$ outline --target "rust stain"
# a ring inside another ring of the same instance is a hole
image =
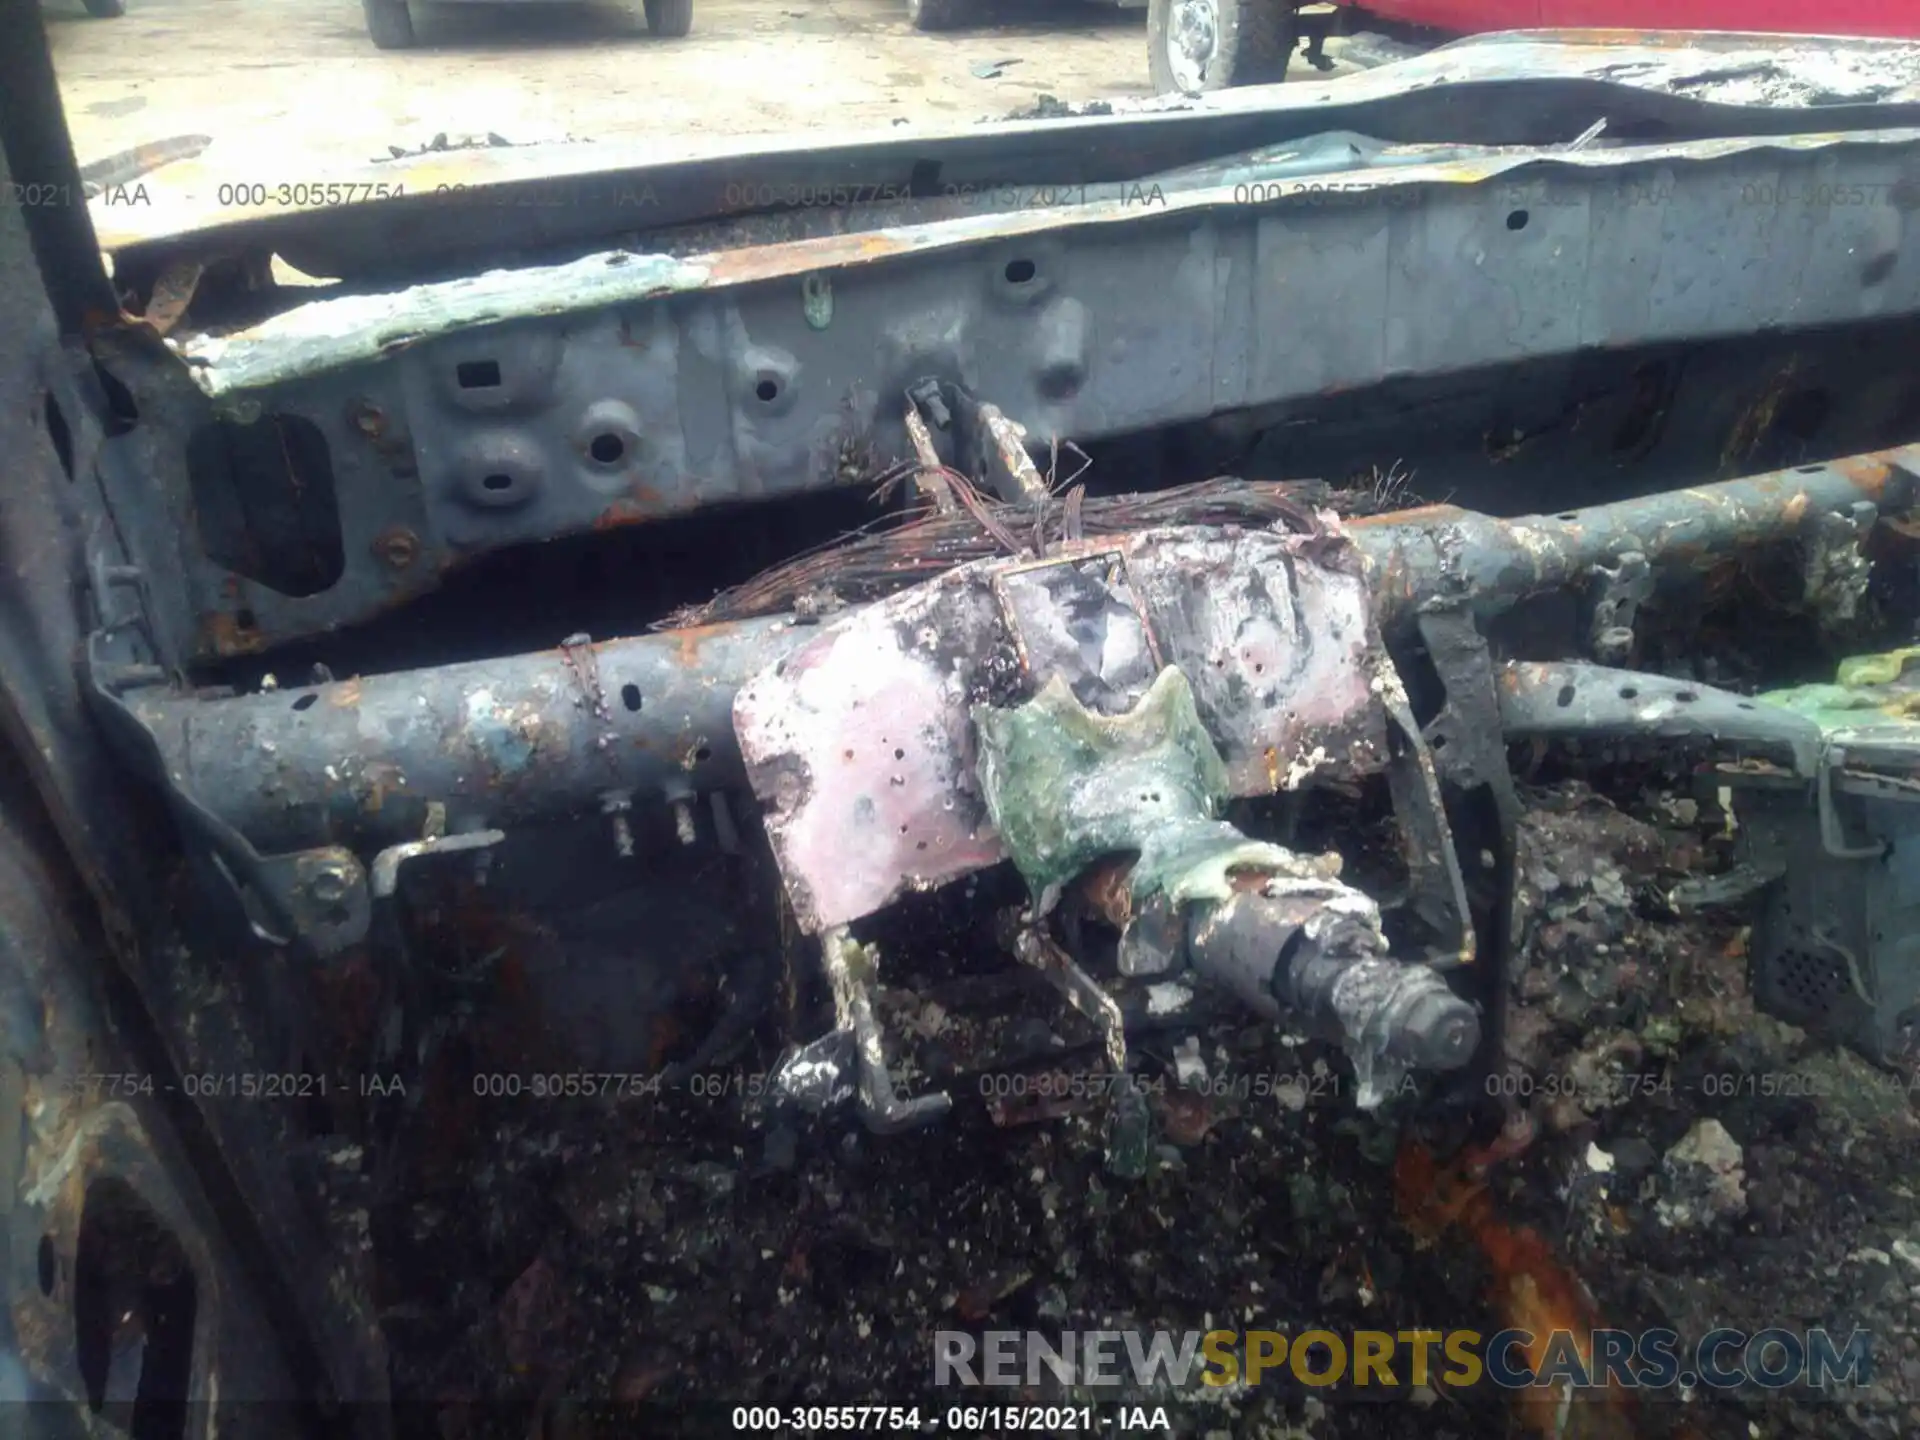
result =
[[[327,691],[328,702],[335,708],[345,709],[357,707],[362,699],[362,684],[361,679],[355,678],[336,684]]]
[[[696,669],[700,663],[700,651],[705,642],[715,637],[732,633],[739,629],[736,625],[724,622],[710,625],[691,627],[670,632],[676,643],[676,662],[685,668]]]
[[[630,485],[628,494],[612,501],[593,521],[592,528],[598,532],[656,520],[673,511],[674,507],[653,487],[637,481]]]
[[[867,232],[858,234],[819,237],[803,242],[808,249],[804,257],[794,255],[791,242],[695,257],[693,262],[708,270],[707,285],[711,286],[788,276],[798,273],[802,262],[807,269],[871,262],[912,253],[919,247],[883,233]],[[1019,227],[1010,225],[1008,233],[1018,233]],[[995,237],[983,234],[979,239],[984,242]]]
[[[1893,467],[1881,459],[1862,456],[1855,456],[1831,462],[1831,467],[1860,489],[1865,497],[1877,501],[1882,500]]]
[[[203,648],[224,657],[232,657],[257,653],[265,648],[266,640],[258,628],[241,626],[237,615],[224,612],[208,612],[201,615],[199,627]]]
[[[380,533],[372,543],[372,551],[376,558],[396,570],[407,569],[418,558],[420,546],[417,536],[409,529],[403,526],[392,526]]]
[[[654,517],[638,501],[623,497],[612,502],[593,520],[592,528],[598,532],[644,522]]]
[[[1350,529],[1377,528],[1391,528],[1416,524],[1457,522],[1470,513],[1456,506],[1436,503],[1419,506],[1408,509],[1354,517],[1345,522]]]

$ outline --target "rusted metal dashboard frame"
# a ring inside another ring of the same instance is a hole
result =
[[[242,482],[194,476],[174,453],[108,467],[150,588],[162,664],[239,655],[370,618],[436,587],[449,568],[512,546],[729,504],[843,487],[912,452],[900,420],[899,395],[926,378],[975,387],[991,376],[993,401],[1034,436],[1089,440],[1376,385],[1395,376],[1456,374],[1573,354],[1920,315],[1920,268],[1897,260],[1920,203],[1920,129],[1862,135],[1641,147],[1547,161],[1413,166],[1327,178],[1337,202],[1235,204],[1248,182],[1180,192],[1154,206],[1118,200],[686,257],[624,251],[359,297],[313,300],[234,334],[173,336],[201,389],[167,363],[114,365],[142,413],[216,437],[239,420],[305,436],[291,486],[333,498],[331,584],[297,595],[211,556],[200,535]],[[1756,195],[1841,193],[1875,198],[1860,207],[1756,204]]]
[[[1128,115],[1000,124],[976,132],[728,150],[706,159],[634,166],[613,146],[519,148],[416,156],[366,168],[367,189],[406,193],[326,210],[248,216],[211,206],[210,171],[171,167],[146,208],[95,206],[124,291],[156,315],[156,288],[194,299],[165,342],[192,365],[193,385],[144,327],[101,338],[100,352],[151,432],[192,433],[201,444],[160,449],[134,435],[108,450],[109,493],[150,595],[158,663],[174,666],[256,651],[377,616],[437,587],[450,568],[516,544],[847,484],[909,451],[898,394],[926,378],[981,388],[1033,437],[1087,440],[1359,391],[1399,376],[1446,376],[1588,354],[1920,315],[1920,276],[1897,258],[1920,196],[1920,103],[1827,104],[1816,129],[1795,106],[1716,103],[1758,65],[1790,76],[1796,60],[1745,37],[1489,36],[1335,85],[1290,86],[1258,107],[1236,94]],[[255,444],[290,457],[282,482],[313,508],[305,518],[259,513],[234,494],[263,479],[216,463],[242,442],[229,422],[265,418]],[[337,289],[235,294],[235,273],[263,274],[274,254],[343,278]],[[1823,77],[1892,52],[1868,42],[1807,42]],[[272,562],[274,529],[307,563],[294,576]],[[238,512],[245,543],[208,543]]]
[[[804,619],[784,616],[647,636],[567,644],[556,650],[213,699],[150,684],[117,687],[103,665],[99,710],[130,760],[170,793],[187,832],[226,856],[234,879],[278,905],[277,923],[294,926],[321,870],[345,878],[329,902],[356,911],[357,924],[303,928],[343,946],[365,931],[379,853],[606,809],[607,799],[672,806],[745,783],[733,704],[742,685],[820,632]],[[1354,525],[1384,635],[1404,642],[1436,606],[1456,608],[1468,623],[1485,622],[1544,593],[1578,594],[1599,608],[1626,559],[1652,570],[1690,569],[1781,543],[1852,544],[1881,509],[1908,510],[1920,468],[1920,445],[1565,513],[1502,519],[1440,506],[1370,518]]]

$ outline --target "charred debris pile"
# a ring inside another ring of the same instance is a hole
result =
[[[1148,494],[1088,496],[982,405],[971,474],[925,455],[876,479],[916,495],[903,518],[804,555],[673,615],[656,638],[561,647],[557,687],[497,674],[489,698],[537,754],[563,722],[590,736],[621,704],[616,676],[653,645],[723,698],[745,788],[682,786],[663,820],[615,798],[593,819],[485,841],[492,863],[410,866],[405,916],[426,1025],[409,1101],[343,1121],[387,1158],[371,1236],[397,1298],[387,1322],[397,1381],[439,1433],[493,1433],[501,1399],[537,1434],[611,1433],[640,1415],[664,1433],[717,1391],[776,1403],[926,1391],[927,1337],[936,1327],[1202,1327],[1221,1312],[1356,1327],[1745,1323],[1794,1298],[1892,1325],[1920,1210],[1893,1157],[1914,1135],[1904,1090],[1919,992],[1885,876],[1912,805],[1912,451],[1891,452],[1551,515],[1507,519],[1408,500],[1399,470],[1348,486],[1215,480]],[[1391,1416],[1242,1391],[1182,1413],[1193,1434],[1745,1434],[1759,1400],[1638,1411],[1620,1394],[1505,1402],[1438,1387]],[[1858,1405],[1794,1412],[1799,1433],[1903,1433],[1920,1403],[1920,1358],[1902,1338]],[[468,1077],[586,1070],[632,1076],[620,1095],[482,1095]],[[572,1395],[617,1396],[617,1422]]]

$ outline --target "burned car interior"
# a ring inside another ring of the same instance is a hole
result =
[[[1834,41],[1758,61],[1753,37],[1648,37],[1642,45],[1484,36],[1355,79],[908,137],[608,169],[608,156],[454,151],[378,162],[406,196],[162,233],[95,203],[0,211],[8,332],[0,679],[5,711],[6,1104],[26,1116],[8,1167],[9,1374],[131,1434],[667,1434],[780,1306],[835,1308],[906,1282],[899,1254],[841,1232],[808,1252],[749,1227],[768,1289],[725,1278],[725,1214],[816,1215],[809,1166],[926,1169],[975,1145],[1077,1142],[1069,1193],[1216,1193],[1176,1172],[1230,1124],[1257,1154],[1295,1117],[1384,1152],[1363,1185],[1406,1219],[1470,1164],[1605,1121],[1599,1102],[1533,1107],[1506,1078],[1542,1040],[1540,935],[1618,966],[1592,915],[1552,912],[1581,871],[1635,927],[1701,926],[1761,1014],[1894,1084],[1915,1061],[1920,540],[1920,72],[1909,47]],[[82,188],[43,52],[0,56],[8,178]],[[1600,811],[1684,837],[1635,878],[1553,837]],[[928,1282],[964,1320],[1059,1297],[1032,1261]],[[1670,1071],[1644,1014],[1582,1049],[1603,1028],[1587,1002],[1555,1032],[1584,1065]],[[741,174],[884,190],[872,203],[728,214],[715,197]],[[1221,1118],[1219,1035],[1311,1089]],[[938,1254],[967,1224],[932,1203],[898,1214]],[[511,1393],[512,1426],[446,1428],[467,1400]],[[615,1279],[583,1299],[561,1258],[578,1243]],[[905,1374],[924,1352],[904,1321],[871,1343]],[[929,1193],[986,1216],[967,1160]],[[758,1397],[824,1393],[800,1365]],[[568,1412],[577,1394],[617,1397],[624,1419]],[[1579,1433],[1673,1433],[1612,1415]]]

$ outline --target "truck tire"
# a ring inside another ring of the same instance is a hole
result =
[[[690,33],[692,18],[692,0],[643,0],[648,29],[651,33],[662,38],[680,38]]]
[[[924,32],[934,32],[952,29],[964,24],[971,18],[973,11],[971,0],[908,0],[907,10],[910,24],[917,30]]]
[[[89,15],[98,18],[115,18],[125,15],[125,0],[84,0],[84,7]]]
[[[1293,0],[1149,0],[1148,21],[1150,75],[1156,93],[1202,93],[1231,87],[1281,82],[1298,42]]]
[[[410,14],[406,0],[362,0],[368,32],[375,46],[383,50],[404,49],[413,46],[415,38]]]

